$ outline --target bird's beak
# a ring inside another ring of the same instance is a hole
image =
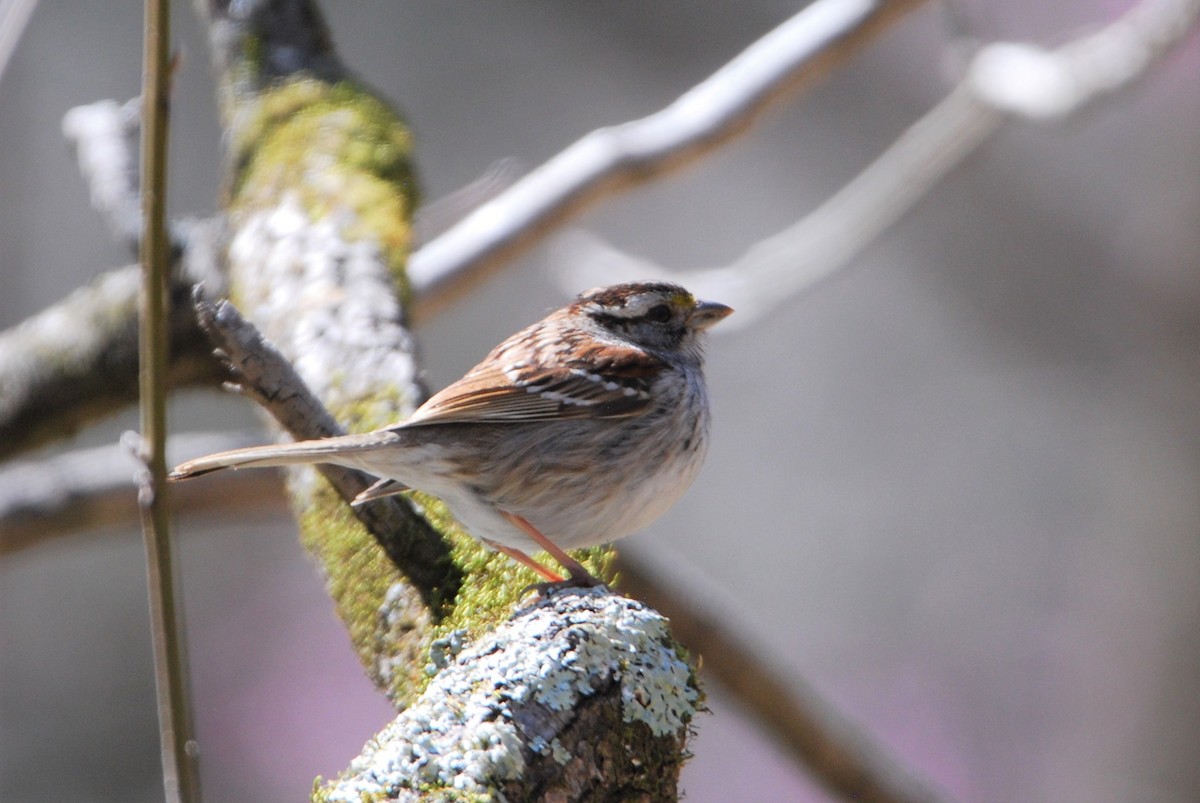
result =
[[[734,311],[731,307],[716,302],[698,301],[692,312],[690,322],[697,330],[703,330],[708,328],[725,318]]]

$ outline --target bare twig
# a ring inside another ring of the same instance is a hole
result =
[[[853,180],[796,224],[755,244],[743,256],[723,267],[687,272],[671,271],[642,258],[626,255],[590,235],[575,233],[561,244],[555,270],[565,288],[635,278],[655,277],[680,282],[699,294],[721,299],[740,311],[722,331],[749,326],[850,263],[863,249],[912,208],[939,181],[997,131],[1008,114],[1040,119],[1065,116],[1137,79],[1184,37],[1200,12],[1200,0],[1147,0],[1112,24],[1052,51],[1007,43],[995,43],[980,50],[962,82]]]
[[[432,314],[501,263],[605,195],[648,181],[692,162],[749,127],[769,107],[798,88],[815,82],[852,54],[895,19],[918,5],[921,0],[818,0],[753,44],[708,79],[659,112],[640,120],[593,131],[413,255],[408,266],[410,283],[421,297],[420,316]]]
[[[142,290],[140,295],[139,330],[141,426],[142,434],[140,454],[147,465],[139,490],[147,563],[150,609],[164,787],[167,803],[186,803],[199,800],[199,778],[192,727],[187,675],[185,632],[178,600],[169,526],[169,506],[166,491],[166,398],[168,378],[169,245],[166,226],[166,171],[169,80],[168,53],[170,33],[168,0],[145,0],[143,81],[144,123],[141,148],[143,233],[141,239]]]

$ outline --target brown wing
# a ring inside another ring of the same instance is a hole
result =
[[[504,345],[459,380],[431,397],[404,425],[494,422],[530,422],[582,417],[601,418],[619,418],[639,415],[650,408],[650,385],[668,367],[661,360],[637,349],[609,344],[599,344],[562,364],[533,366],[504,360]]]

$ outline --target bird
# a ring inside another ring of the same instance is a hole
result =
[[[601,583],[565,551],[614,541],[646,527],[673,506],[695,479],[707,452],[711,404],[704,376],[703,335],[733,311],[728,305],[700,300],[675,283],[634,282],[593,289],[499,343],[475,368],[430,398],[403,422],[370,432],[225,451],[183,462],[169,474],[171,480],[188,479],[220,469],[327,463],[358,469],[381,478],[352,501],[353,506],[413,488],[441,499],[468,533],[554,584],[593,586]],[[541,547],[567,571],[566,577],[529,556]]]

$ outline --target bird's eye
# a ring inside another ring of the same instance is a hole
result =
[[[672,313],[670,307],[665,304],[658,304],[649,309],[646,315],[647,319],[653,322],[662,323],[669,321],[672,317]]]

